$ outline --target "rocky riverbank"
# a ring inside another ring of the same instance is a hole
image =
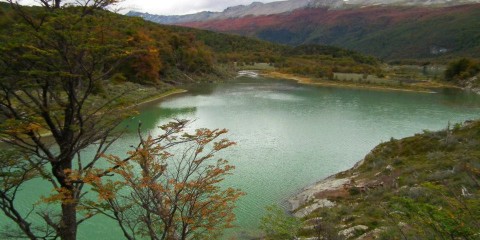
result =
[[[306,239],[355,239],[359,240],[376,239],[441,239],[451,235],[455,239],[478,239],[480,233],[476,224],[480,221],[479,213],[480,199],[480,121],[468,121],[437,132],[425,131],[421,134],[399,140],[393,139],[374,148],[364,159],[349,170],[336,174],[303,189],[297,194],[289,199],[292,215],[303,220],[306,225],[299,234]]]

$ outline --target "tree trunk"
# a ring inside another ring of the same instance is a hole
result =
[[[77,231],[77,210],[76,208],[78,203],[76,197],[76,190],[72,183],[70,182],[69,178],[69,174],[67,171],[72,169],[72,161],[73,157],[70,157],[70,154],[63,154],[67,156],[56,164],[53,164],[53,173],[62,188],[64,192],[61,194],[64,194],[62,201],[61,208],[62,210],[61,215],[61,219],[58,228],[58,234],[62,240],[75,240]]]
[[[77,229],[76,208],[76,203],[62,203],[62,215],[60,224],[59,229],[59,234],[61,239],[64,240],[75,240],[76,238]]]

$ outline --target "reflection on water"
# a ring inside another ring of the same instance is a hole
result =
[[[178,116],[194,116],[197,107],[188,107],[166,108],[161,108],[157,106],[145,109],[137,116],[132,117],[122,123],[119,127],[120,129],[125,128],[129,129],[131,131],[135,132],[139,122],[143,123],[142,124],[142,129],[150,130],[158,127],[158,119],[169,119],[178,118]]]

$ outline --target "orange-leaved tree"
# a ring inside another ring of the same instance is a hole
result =
[[[121,180],[101,179],[93,183],[101,201],[106,200],[109,204],[101,204],[91,201],[89,206],[93,211],[98,210],[117,221],[127,239],[147,238],[154,239],[210,239],[218,237],[223,229],[231,228],[235,217],[233,211],[236,202],[244,193],[237,189],[219,186],[225,176],[230,175],[234,167],[222,158],[214,159],[215,154],[235,144],[227,139],[221,137],[228,131],[219,129],[212,130],[206,129],[198,129],[191,133],[187,131],[190,122],[186,120],[176,120],[161,126],[162,134],[155,137],[151,135],[144,137],[139,130],[140,146],[127,153],[129,161],[114,155],[104,156],[117,168],[106,170],[121,175]]]

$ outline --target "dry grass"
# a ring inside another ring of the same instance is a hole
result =
[[[391,91],[405,91],[412,92],[435,93],[425,87],[419,87],[411,85],[398,85],[394,86],[388,85],[383,85],[365,82],[359,82],[339,81],[318,79],[309,77],[300,76],[292,74],[284,73],[273,71],[269,71],[262,73],[263,76],[272,78],[292,80],[296,81],[301,84],[306,84],[310,85],[323,86],[346,87],[351,88],[360,88],[376,90]]]

